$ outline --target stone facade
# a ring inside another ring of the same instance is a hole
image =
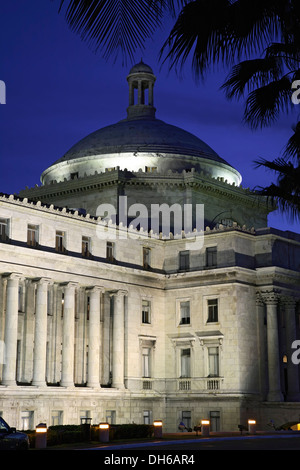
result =
[[[0,197],[0,220],[7,220],[7,238],[1,242],[1,342],[6,354],[1,366],[0,409],[12,425],[32,427],[40,422],[72,424],[80,422],[80,417],[90,416],[95,424],[105,418],[118,423],[141,422],[159,418],[164,420],[166,430],[176,431],[179,421],[184,418],[191,427],[204,417],[211,419],[216,429],[234,430],[242,419],[255,416],[261,429],[265,427],[269,419],[292,420],[298,412],[299,388],[299,371],[291,362],[292,344],[299,334],[299,271],[300,237],[268,229],[248,229],[237,226],[208,229],[203,233],[204,243],[200,251],[190,251],[184,267],[179,265],[184,239],[172,240],[151,237],[133,230],[128,239],[119,239],[119,229],[116,234],[113,258],[107,258],[107,240],[97,237],[97,228],[101,221],[96,218],[11,196]],[[143,266],[143,247],[151,250],[150,265]],[[56,233],[64,231],[65,241],[62,246],[55,244]],[[89,252],[83,250],[82,236],[90,239]],[[33,225],[36,229],[35,244],[29,234]],[[289,258],[281,256],[282,249],[294,254]]]
[[[93,425],[105,419],[112,423],[151,423],[155,419],[163,419],[165,431],[177,431],[180,420],[191,428],[204,418],[210,418],[212,430],[235,430],[249,418],[256,419],[258,429],[266,429],[271,418],[277,426],[298,419],[300,412],[299,389],[299,366],[292,361],[293,346],[299,335],[300,261],[300,235],[267,228],[267,216],[272,208],[255,194],[241,187],[239,173],[201,141],[193,136],[156,120],[153,102],[154,75],[148,66],[137,64],[129,75],[129,103],[127,119],[89,136],[73,148],[43,173],[41,186],[21,191],[19,196],[0,194],[0,412],[11,425],[21,429],[34,428],[40,421],[49,424],[80,424],[80,418],[91,417]],[[194,212],[191,230],[163,232],[150,226],[148,212],[153,204],[171,206],[176,202],[186,215],[187,206],[205,205],[203,227],[196,227]],[[147,214],[137,225],[134,210],[125,222],[120,219],[120,197],[125,197],[129,206],[138,203],[145,207]],[[100,204],[110,204],[117,209],[110,221],[98,210]],[[138,102],[134,101],[134,89],[138,91]],[[145,91],[149,92],[149,103],[145,103]]]

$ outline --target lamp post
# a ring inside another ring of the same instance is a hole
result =
[[[249,419],[248,422],[248,432],[251,434],[255,434],[256,432],[256,421],[252,419]]]
[[[154,437],[160,439],[162,438],[162,424],[163,426],[162,420],[156,420],[153,422],[154,430]]]
[[[201,432],[202,436],[209,436],[210,430],[210,421],[206,419],[202,419],[204,420],[201,420]]]
[[[41,423],[36,426],[35,444],[35,448],[38,449],[46,448],[47,444],[47,426],[45,423]]]
[[[99,426],[99,441],[102,442],[109,442],[109,423],[108,423],[104,422],[106,423],[100,423]]]

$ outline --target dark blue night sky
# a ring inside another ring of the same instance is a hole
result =
[[[59,0],[9,0],[0,4],[1,42],[0,79],[6,83],[6,105],[0,105],[1,126],[0,143],[1,172],[0,181],[0,192],[15,193],[27,186],[31,187],[40,183],[39,178],[42,171],[63,155],[74,143],[95,130],[125,118],[128,102],[128,89],[126,76],[132,64],[122,65],[121,60],[115,63],[106,61],[91,51],[85,43],[69,29],[62,14],[58,14]],[[220,88],[227,73],[222,69],[210,74],[205,83],[195,84],[187,64],[182,79],[158,61],[159,50],[167,36],[172,23],[168,22],[147,44],[144,52],[137,51],[135,63],[142,59],[152,67],[157,77],[154,94],[158,118],[192,132],[206,142],[223,158],[240,171],[243,177],[242,186],[253,188],[257,185],[267,185],[275,178],[273,174],[262,169],[255,169],[254,160],[261,157],[271,160],[279,156],[292,133],[291,126],[296,122],[299,109],[295,108],[290,116],[282,116],[279,122],[268,129],[253,131],[242,124],[243,103],[228,102]],[[300,231],[300,223],[292,223],[279,213],[269,216],[269,225],[284,230]]]

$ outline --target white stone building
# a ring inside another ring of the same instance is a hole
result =
[[[299,337],[300,235],[267,228],[267,216],[271,208],[254,193],[241,187],[241,175],[198,138],[156,118],[153,97],[154,75],[150,67],[141,63],[132,68],[129,75],[129,105],[126,119],[91,134],[77,144],[41,175],[41,186],[21,191],[19,195],[0,195],[0,412],[10,424],[20,429],[33,428],[40,422],[51,424],[80,424],[80,418],[90,417],[94,424],[104,420],[114,423],[151,423],[155,419],[163,419],[165,430],[176,431],[181,420],[191,428],[203,418],[210,418],[212,430],[235,430],[249,418],[256,418],[258,428],[265,429],[271,419],[278,425],[298,419],[300,414],[299,391],[299,366],[292,361],[293,343]],[[178,217],[164,226],[165,219],[148,221],[154,204],[166,204],[165,218],[172,204],[178,204],[183,213],[193,207],[193,232],[185,233],[176,230]],[[204,203],[204,224],[199,228],[196,208]],[[117,211],[107,225],[103,203]]]

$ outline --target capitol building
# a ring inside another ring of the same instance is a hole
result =
[[[165,431],[176,432],[181,421],[192,428],[202,419],[209,419],[212,431],[235,431],[250,418],[256,420],[258,429],[266,430],[271,419],[277,426],[300,419],[299,366],[292,359],[295,342],[299,337],[300,263],[300,234],[268,228],[268,214],[274,209],[264,198],[242,186],[241,174],[198,137],[157,118],[154,97],[156,77],[149,66],[142,62],[132,67],[128,75],[129,99],[127,113],[122,120],[95,131],[77,143],[42,173],[40,186],[22,189],[18,194],[0,194],[0,416],[19,429],[32,429],[42,421],[49,425],[80,424],[82,418],[90,418],[93,425],[100,422],[150,424],[156,419],[162,419]]]

